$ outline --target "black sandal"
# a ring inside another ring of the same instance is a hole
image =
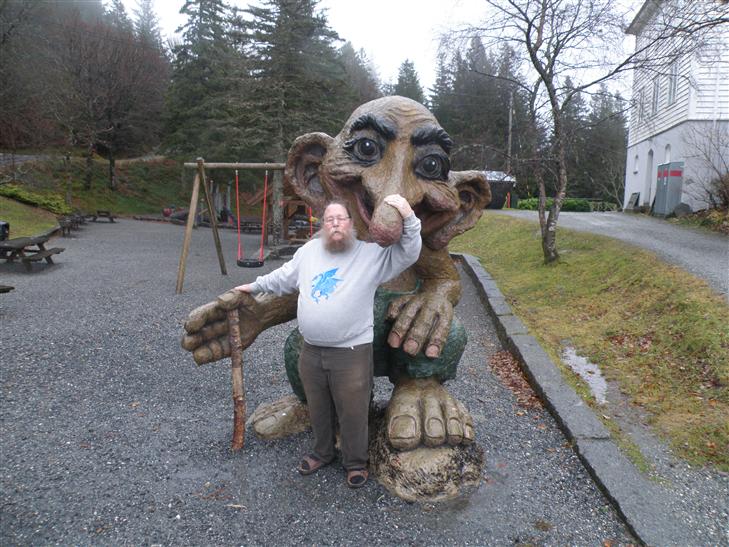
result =
[[[298,468],[298,472],[302,475],[311,475],[330,462],[323,462],[313,454],[309,454],[304,457],[301,462]]]
[[[354,489],[363,487],[367,482],[369,474],[367,469],[351,469],[347,471],[346,483],[348,487]]]

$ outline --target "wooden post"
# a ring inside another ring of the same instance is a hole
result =
[[[273,208],[272,212],[273,244],[274,247],[278,247],[281,243],[282,236],[283,212],[284,203],[283,202],[283,173],[280,171],[275,171],[273,174],[272,193],[271,205]]]
[[[199,172],[195,177],[193,185],[191,200],[187,218],[185,234],[182,251],[179,263],[176,290],[176,294],[181,294],[183,285],[187,258],[189,251],[192,230],[197,209],[200,181]]]
[[[232,445],[231,446],[232,450],[237,451],[243,448],[244,444],[246,409],[244,385],[242,350],[240,334],[238,310],[235,308],[228,311],[228,316],[229,338],[231,358],[231,369],[232,391],[234,406],[234,421]]]
[[[208,209],[209,216],[220,267],[221,272],[223,275],[227,275],[226,267],[219,235],[217,224],[216,212],[214,208],[205,178],[204,165],[203,167],[204,162],[202,158],[197,158],[198,170],[198,174],[201,183],[204,190],[204,194]]]

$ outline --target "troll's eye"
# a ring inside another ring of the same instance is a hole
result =
[[[446,160],[436,155],[429,155],[422,159],[418,164],[416,168],[417,173],[427,179],[444,180],[447,178],[449,167]]]
[[[354,153],[359,158],[366,161],[372,161],[378,159],[380,154],[380,147],[373,139],[363,138],[357,141],[354,146]]]

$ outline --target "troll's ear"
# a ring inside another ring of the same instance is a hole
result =
[[[465,171],[455,172],[451,171],[449,175],[449,184],[456,188],[460,204],[458,212],[449,222],[426,238],[424,243],[430,248],[436,250],[446,247],[452,238],[472,228],[481,216],[484,207],[490,203],[491,199],[490,187],[483,172],[477,171]]]
[[[324,133],[309,133],[296,138],[289,151],[284,176],[285,183],[290,184],[296,194],[300,197],[315,211],[322,212],[327,199],[325,192],[320,180],[319,169],[333,139]]]

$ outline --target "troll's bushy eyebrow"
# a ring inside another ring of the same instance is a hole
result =
[[[372,114],[364,114],[358,118],[352,123],[350,131],[355,131],[365,129],[372,129],[382,136],[386,140],[391,140],[395,138],[397,134],[395,127],[387,121]]]
[[[435,144],[439,145],[446,153],[450,153],[454,142],[452,140],[445,130],[438,126],[433,125],[420,128],[414,131],[410,139],[412,144],[418,146],[418,145]]]

